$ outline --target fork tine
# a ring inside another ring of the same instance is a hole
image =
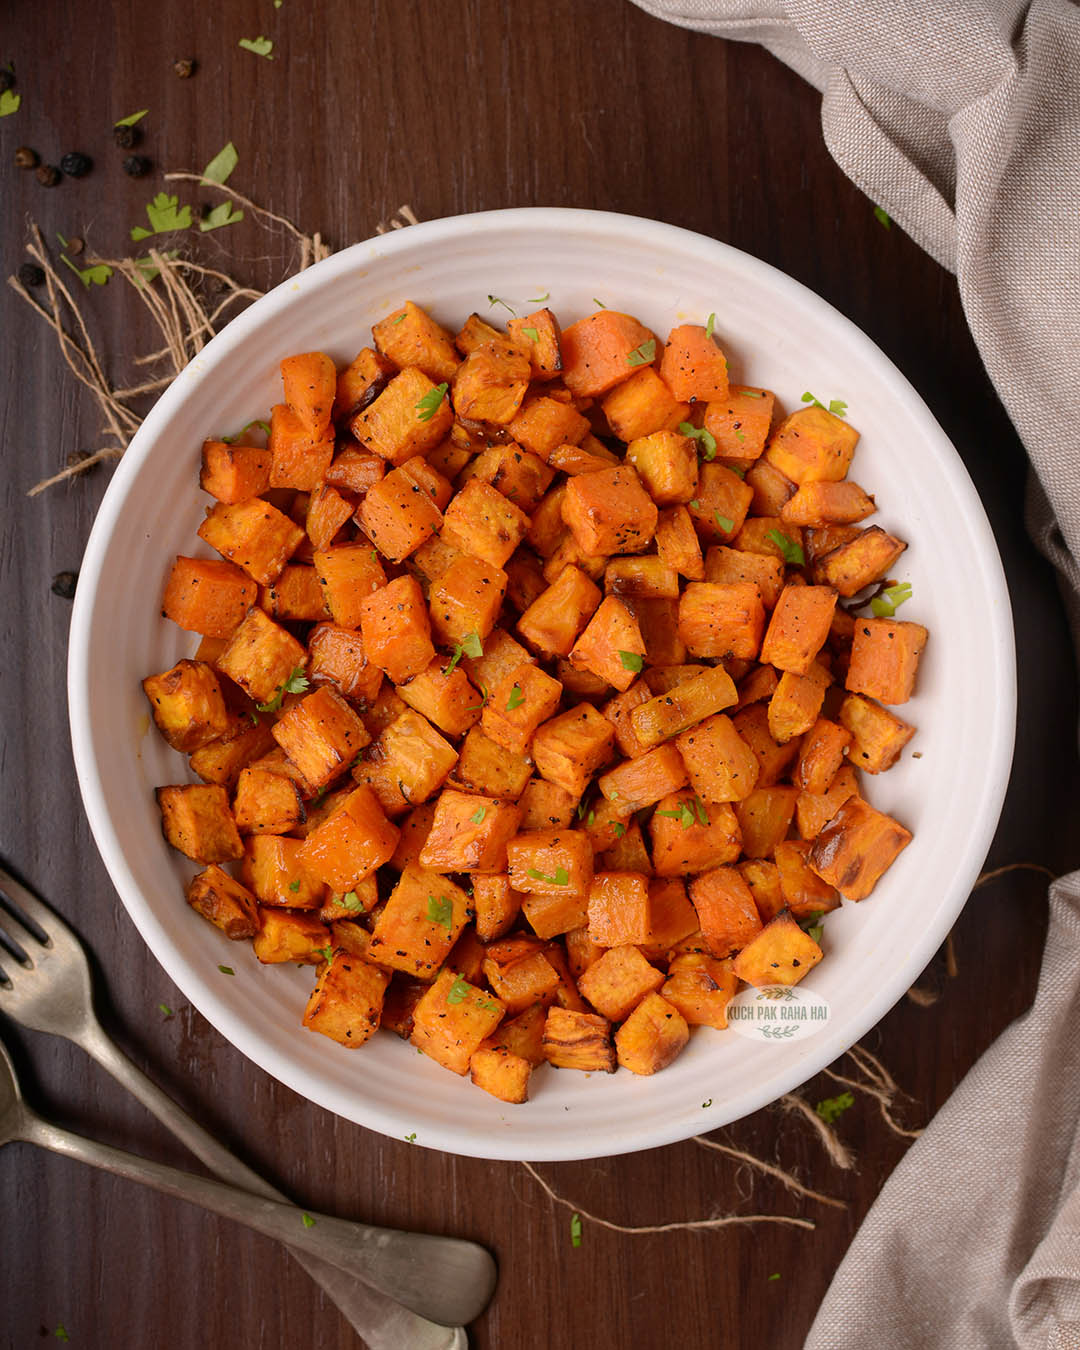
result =
[[[66,935],[67,929],[56,913],[49,908],[4,868],[0,865],[0,898],[6,900],[6,905],[0,906],[0,914],[5,913],[41,945],[49,945],[51,938],[50,928]]]

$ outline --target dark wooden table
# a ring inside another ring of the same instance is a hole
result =
[[[581,205],[661,218],[745,248],[808,283],[865,329],[912,379],[963,455],[990,514],[1006,564],[1017,620],[1021,717],[1013,782],[988,865],[1035,860],[1059,871],[1076,865],[1075,670],[1053,577],[1023,533],[1025,457],[971,344],[953,281],[896,228],[886,231],[822,146],[816,93],[760,49],[690,34],[650,19],[623,0],[551,0],[546,6],[491,0],[340,0],[312,5],[233,0],[219,6],[162,6],[107,0],[78,14],[60,0],[9,5],[1,61],[14,60],[22,108],[0,122],[3,271],[18,267],[27,219],[115,254],[168,168],[199,168],[231,137],[241,153],[235,186],[339,246],[364,237],[405,202],[422,218],[515,205]],[[342,1215],[470,1236],[491,1245],[502,1271],[495,1303],[471,1332],[476,1347],[797,1347],[858,1223],[906,1147],[863,1096],[837,1126],[860,1159],[857,1173],[837,1172],[806,1127],[768,1109],[721,1134],[849,1202],[844,1212],[799,1200],[691,1142],[644,1154],[540,1169],[574,1203],[624,1226],[696,1218],[733,1209],[807,1215],[815,1232],[774,1227],[633,1237],[586,1224],[580,1248],[572,1247],[568,1211],[552,1205],[522,1168],[424,1152],[335,1118],[255,1070],[189,1007],[146,949],[111,889],[88,832],[73,775],[64,700],[68,601],[49,590],[54,573],[76,569],[109,469],[27,501],[26,488],[99,439],[96,409],[67,373],[45,328],[6,287],[0,309],[3,450],[0,591],[1,854],[77,924],[100,964],[107,1023],[133,1057],[243,1156],[303,1203]],[[355,1335],[282,1249],[222,1221],[22,1145],[0,1157],[0,1341],[21,1350],[65,1327],[73,1346],[352,1347]],[[942,995],[930,1008],[903,1000],[867,1040],[910,1095],[902,1120],[924,1124],[985,1047],[1031,1001],[1045,928],[1045,880],[1021,871],[981,889],[954,932],[959,973],[949,979],[940,954],[922,982]],[[185,1152],[75,1049],[0,1022],[37,1106],[80,1131],[188,1167]],[[94,337],[113,361],[144,339],[119,281],[87,297]],[[200,244],[265,285],[259,256],[285,247],[246,221]],[[22,143],[54,162],[72,148],[94,156],[94,172],[49,190],[12,165]],[[153,177],[127,179],[109,130],[116,119],[141,107]],[[238,48],[238,38],[273,37],[273,62]],[[803,1090],[811,1103],[838,1090],[824,1075]],[[189,81],[172,73],[179,57],[198,61]]]

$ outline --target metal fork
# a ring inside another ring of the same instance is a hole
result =
[[[0,1009],[23,1027],[64,1037],[82,1048],[148,1109],[217,1177],[253,1194],[281,1202],[287,1198],[225,1148],[137,1068],[112,1041],[101,1026],[94,1009],[90,969],[82,943],[62,919],[5,870],[0,867],[0,889],[8,903],[0,906],[0,955],[5,957],[0,974]],[[290,1252],[330,1297],[372,1350],[468,1350],[464,1328],[438,1326],[323,1260],[289,1247]]]

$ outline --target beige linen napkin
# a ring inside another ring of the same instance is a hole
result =
[[[760,42],[822,91],[822,126],[829,150],[848,176],[938,261],[955,272],[966,314],[987,369],[1025,444],[1035,470],[1028,526],[1060,572],[1077,640],[1080,645],[1080,7],[1064,0],[634,0],[656,17],[734,40]],[[807,1350],[1080,1350],[1080,871],[1054,884],[1044,963],[1034,1007],[1003,1034],[966,1077],[894,1173],[860,1229],[820,1309]]]

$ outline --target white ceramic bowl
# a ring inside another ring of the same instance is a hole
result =
[[[116,890],[149,946],[190,1002],[250,1059],[309,1099],[370,1128],[442,1150],[489,1158],[551,1160],[622,1153],[679,1140],[753,1112],[810,1077],[868,1031],[915,980],[951,927],[984,860],[998,818],[1010,767],[1015,711],[1014,652],[1006,587],[993,536],[962,462],[913,388],[866,335],[802,285],[738,250],[678,228],[625,216],[576,210],[522,209],[459,217],[414,226],[352,246],[282,285],[237,318],[178,377],[147,418],[115,472],[85,552],[70,636],[69,697],[74,756],[89,823]],[[153,788],[185,778],[184,762],[149,727],[140,678],[192,653],[197,640],[160,618],[161,587],[175,553],[204,552],[195,536],[207,500],[196,485],[201,441],[264,416],[280,395],[279,359],[292,352],[321,349],[343,362],[370,340],[370,324],[408,296],[453,328],[473,310],[507,319],[487,298],[498,295],[519,310],[544,294],[565,323],[604,304],[633,313],[661,335],[676,321],[704,322],[710,311],[736,377],[773,388],[790,411],[804,391],[848,401],[851,423],[862,432],[852,476],[878,499],[880,523],[910,542],[897,570],[915,593],[902,613],[931,630],[916,697],[902,712],[920,728],[900,766],[865,784],[869,798],[912,828],[915,839],[865,903],[844,905],[825,924],[826,958],[805,983],[831,1003],[832,1019],[816,1036],[791,1042],[764,1042],[702,1028],[673,1066],[654,1078],[539,1072],[530,1104],[507,1107],[387,1033],[353,1053],[299,1025],[314,974],[288,966],[260,967],[247,943],[231,944],[185,904],[181,887],[192,868],[163,842]]]

